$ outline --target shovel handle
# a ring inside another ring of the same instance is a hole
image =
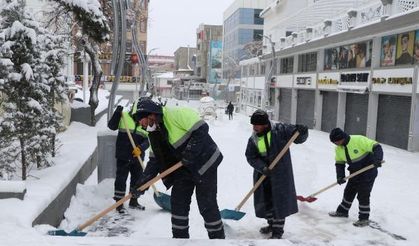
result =
[[[287,143],[282,149],[281,151],[271,163],[268,167],[269,170],[271,170],[276,166],[279,161],[288,150],[290,146],[295,140],[299,135],[299,133],[300,132],[296,131],[291,138]],[[253,187],[246,195],[244,198],[235,209],[237,211],[239,211],[244,204],[249,198],[256,190],[262,183],[266,178],[265,174],[264,176],[263,174],[257,181]]]
[[[349,175],[344,178],[345,181],[364,172],[373,168],[374,168],[374,164],[371,164]],[[323,192],[333,187],[339,183],[336,182],[332,184],[308,196],[310,197],[314,197]],[[383,161],[380,163],[384,163],[384,161]]]
[[[122,116],[123,122],[128,135],[130,141],[133,149],[136,147],[134,140],[130,131],[127,124],[127,121],[123,113],[121,114]],[[137,156],[138,159],[143,170],[145,170],[145,166],[140,156]],[[155,194],[158,195],[158,192],[155,186],[153,185],[151,186]]]
[[[133,196],[130,192],[129,194],[124,197],[115,203],[111,206],[105,209],[82,224],[78,226],[76,230],[82,231],[83,229],[92,224],[100,218],[124,203],[124,202],[128,200]],[[143,191],[159,180],[162,179],[170,174],[179,168],[183,165],[180,161],[174,165],[160,174],[155,177],[144,184],[138,188],[139,191]]]

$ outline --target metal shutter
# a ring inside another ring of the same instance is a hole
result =
[[[336,127],[337,119],[338,92],[332,92],[322,91],[323,98],[322,107],[321,131],[329,132],[334,128]]]
[[[346,108],[345,131],[349,134],[353,134],[366,135],[367,120],[368,108],[368,94],[359,94],[347,93],[346,100]]]
[[[297,95],[297,116],[296,123],[299,124],[303,124],[307,126],[308,128],[312,129],[314,126],[314,113],[315,95],[315,91],[313,90],[298,90]]]
[[[279,121],[281,121],[285,123],[290,123],[291,121],[291,105],[292,93],[292,89],[280,89],[279,102]]]
[[[411,97],[409,96],[379,95],[379,100],[377,120],[377,125],[376,138],[378,142],[394,146],[400,148],[407,149],[408,145],[409,124],[410,122]]]

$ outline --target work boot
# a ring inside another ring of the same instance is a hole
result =
[[[364,227],[369,225],[370,221],[367,219],[361,219],[353,223],[354,226],[359,227]]]
[[[126,213],[126,209],[124,207],[122,203],[120,206],[116,207],[116,211],[121,214],[125,214]]]
[[[271,239],[281,239],[284,232],[282,228],[273,228],[272,226],[272,234],[270,238]]]
[[[137,200],[138,199],[130,199],[129,206],[129,208],[139,210],[145,210],[145,207],[139,204]]]
[[[334,217],[340,217],[347,218],[348,216],[349,215],[341,212],[337,212],[337,211],[335,212],[329,212],[329,216]]]
[[[261,234],[268,234],[272,232],[272,225],[266,225],[268,226],[261,227],[259,231]]]

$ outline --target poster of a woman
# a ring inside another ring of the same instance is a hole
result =
[[[383,37],[382,38],[382,42],[381,57],[380,62],[381,66],[393,66],[395,65],[396,45],[396,35],[391,35]]]

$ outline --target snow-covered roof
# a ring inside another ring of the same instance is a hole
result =
[[[161,74],[157,76],[156,77],[156,78],[165,79],[170,79],[174,78],[174,73],[172,72],[169,72]]]

